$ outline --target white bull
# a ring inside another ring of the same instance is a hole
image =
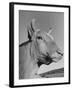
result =
[[[50,34],[51,30],[47,33],[45,32],[43,32],[38,29],[36,31],[34,24],[35,26],[35,20],[33,19],[27,27],[29,41],[22,43],[19,47],[19,79],[37,78],[41,78],[41,76],[37,74],[38,68],[39,70],[40,65],[44,64],[48,65],[53,62],[57,62],[62,59],[63,55],[62,51],[60,50],[53,38]]]

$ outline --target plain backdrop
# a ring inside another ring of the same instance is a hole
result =
[[[53,29],[51,33],[51,34],[53,37],[58,46],[62,51],[63,53],[64,51],[64,13],[62,12],[52,12],[38,11],[34,11],[20,10],[19,13],[19,44],[23,43],[27,41],[28,41],[28,38],[27,25],[32,21],[30,20],[35,19],[35,27],[36,29],[40,29],[40,31],[48,32],[50,27],[51,28]],[[49,64],[47,68],[44,67],[47,65],[42,65],[42,68],[38,70],[40,71],[38,72],[46,72],[50,68],[54,67],[53,68],[55,67],[58,68],[59,66],[64,67],[64,60],[62,59],[60,63],[57,64],[57,67],[56,65],[54,66],[53,65],[49,67]]]
[[[29,21],[30,23],[32,19],[35,19],[35,27],[36,29],[40,29],[41,31],[48,32],[50,27],[51,28],[53,29],[53,30],[51,34],[54,38],[54,39],[58,45],[62,50],[63,52],[64,46],[64,13],[62,12],[50,12],[36,11],[28,11],[20,10],[19,13],[19,42],[20,44],[28,40],[27,34],[28,36],[27,31],[27,26],[29,23]]]
[[[9,2],[13,1],[17,2],[21,2],[36,3],[41,3],[46,4],[44,3],[49,4],[58,4],[63,5],[61,4],[67,5],[71,5],[72,8],[72,0],[42,0],[44,1],[40,0],[1,0],[0,3],[0,90],[6,90],[7,89],[8,90],[13,88],[9,88],[8,86],[9,74]],[[27,87],[19,88],[15,88],[13,89],[21,90],[21,89],[26,90],[31,90],[29,89],[34,90],[38,90],[36,89],[45,90],[55,90],[53,89],[58,90],[71,90],[72,88],[72,84],[68,85],[60,85],[50,86],[46,86],[40,87],[42,86],[38,87]],[[71,20],[72,22],[72,17]],[[72,61],[71,64],[72,66]]]

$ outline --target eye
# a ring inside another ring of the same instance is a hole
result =
[[[42,37],[38,36],[37,39],[41,39],[42,41]]]

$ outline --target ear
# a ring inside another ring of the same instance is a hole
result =
[[[30,41],[35,31],[35,19],[31,19],[33,20],[27,25],[28,37]]]

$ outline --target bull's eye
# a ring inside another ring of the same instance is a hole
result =
[[[38,36],[37,39],[41,39],[42,41],[42,37]]]

